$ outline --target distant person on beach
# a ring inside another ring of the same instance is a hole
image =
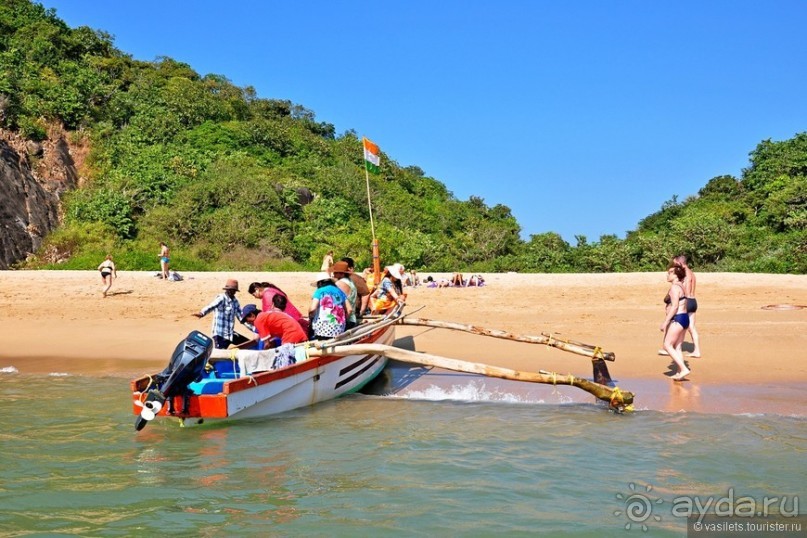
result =
[[[347,319],[351,312],[350,305],[344,292],[337,287],[329,274],[323,272],[318,274],[312,283],[316,288],[312,296],[312,300],[309,309],[309,316],[311,323],[311,337],[318,340],[327,340],[345,332]]]
[[[692,338],[694,349],[689,355],[690,357],[697,358],[701,357],[699,341],[699,335],[696,326],[696,314],[698,307],[697,299],[695,298],[696,290],[696,278],[694,273],[688,265],[686,255],[680,255],[674,258],[674,261],[683,267],[687,273],[683,283],[684,288],[687,299],[687,312],[689,316],[689,326],[688,331]]]
[[[344,257],[339,260],[348,264],[348,272],[350,279],[356,287],[357,297],[356,306],[357,308],[355,312],[357,319],[361,317],[365,312],[367,308],[371,291],[365,278],[355,272],[355,261],[350,257]]]
[[[689,325],[689,317],[686,311],[686,296],[683,285],[686,274],[685,269],[680,265],[672,263],[667,269],[667,280],[671,285],[667,295],[664,299],[666,306],[666,316],[659,329],[665,333],[664,342],[664,349],[677,365],[679,369],[678,373],[670,377],[675,381],[681,381],[690,373],[690,369],[685,364],[682,352],[682,345],[686,331]]]
[[[161,268],[161,278],[168,281],[169,275],[170,253],[169,247],[163,242],[160,242],[161,249],[158,256],[160,260]]]
[[[333,276],[331,267],[334,263],[333,254],[333,250],[329,250],[323,258],[321,266],[321,271],[326,273],[330,276]]]
[[[346,323],[346,329],[351,329],[357,325],[357,318],[356,314],[357,310],[360,306],[357,289],[355,283],[351,280],[350,276],[348,263],[340,260],[332,266],[332,271],[336,286],[347,296],[347,300],[350,305],[351,312],[348,316]]]
[[[451,280],[451,286],[456,287],[463,287],[465,283],[464,277],[462,273],[457,273],[455,272],[452,277]]]
[[[399,262],[385,268],[380,283],[371,296],[374,300],[372,310],[374,314],[382,313],[405,301],[406,296],[403,292],[403,280],[405,276],[405,268]]]
[[[117,278],[116,268],[111,255],[107,255],[104,261],[97,268],[100,273],[102,280],[102,282],[105,287],[103,290],[103,297],[106,297],[112,284],[113,278]]]
[[[239,290],[239,285],[237,280],[233,279],[228,279],[223,289],[224,293],[218,294],[213,301],[198,312],[191,314],[198,318],[202,318],[210,312],[215,311],[212,327],[212,335],[216,349],[226,349],[233,343],[234,335],[234,327],[236,316],[240,319],[242,316],[242,310],[240,304],[235,295]]]
[[[265,313],[271,311],[274,306],[273,299],[276,295],[281,295],[286,298],[287,302],[285,312],[297,321],[301,326],[304,332],[308,333],[309,327],[309,320],[303,317],[301,313],[289,299],[287,294],[274,284],[267,282],[252,282],[248,288],[248,293],[254,297],[262,300],[262,309]]]
[[[466,287],[478,287],[484,285],[484,279],[481,275],[477,274],[472,274],[468,279],[466,283]]]
[[[411,269],[407,275],[404,282],[405,286],[413,287],[417,287],[421,284],[420,278],[415,269]]]

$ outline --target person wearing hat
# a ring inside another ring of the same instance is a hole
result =
[[[346,322],[346,329],[354,328],[357,324],[357,316],[356,318],[358,295],[356,286],[350,277],[348,263],[341,260],[332,265],[332,273],[336,282],[336,286],[347,296],[347,300],[350,304],[351,310]]]
[[[385,268],[380,284],[373,293],[373,313],[383,313],[396,305],[405,301],[405,294],[403,294],[403,285],[402,281],[405,275],[405,268],[399,262]]]
[[[318,274],[316,278],[312,283],[317,288],[312,296],[312,300],[309,310],[309,317],[311,321],[311,335],[314,339],[325,340],[332,338],[344,332],[346,328],[346,322],[352,310],[345,293],[336,286],[330,275],[326,271]]]
[[[247,304],[242,309],[240,318],[240,322],[251,331],[249,338],[234,332],[233,347],[240,349],[255,349],[259,350],[264,348],[263,343],[259,338],[258,332],[254,325],[255,318],[261,311],[253,304]]]
[[[234,327],[236,316],[241,320],[242,314],[242,310],[240,304],[235,295],[239,290],[238,280],[232,279],[228,279],[223,287],[224,293],[218,294],[213,301],[198,312],[191,314],[198,318],[202,318],[210,312],[215,311],[212,327],[212,336],[216,348],[221,349],[226,349],[232,344],[234,337]]]
[[[344,257],[340,260],[347,263],[348,267],[348,276],[355,286],[357,294],[357,302],[355,311],[355,315],[358,319],[367,310],[370,296],[372,292],[367,282],[363,276],[355,272],[355,261],[349,257]]]

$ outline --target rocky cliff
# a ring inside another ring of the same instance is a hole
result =
[[[55,129],[48,140],[40,143],[23,140],[14,133],[0,129],[0,269],[7,269],[13,264],[23,260],[39,248],[44,237],[59,224],[61,208],[60,195],[65,191],[76,187],[79,180],[75,162],[71,155],[70,147],[61,131]]]

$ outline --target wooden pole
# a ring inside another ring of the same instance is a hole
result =
[[[634,399],[633,393],[610,387],[570,375],[562,375],[543,371],[538,373],[518,371],[484,364],[465,361],[401,349],[396,347],[379,344],[356,344],[316,349],[310,348],[306,351],[310,357],[358,355],[365,354],[382,355],[395,360],[425,366],[437,367],[449,370],[533,383],[574,386],[592,394],[598,399],[609,403],[610,408],[620,411],[630,410]]]
[[[605,352],[598,347],[562,339],[549,335],[544,334],[540,336],[518,335],[505,331],[451,322],[418,318],[406,318],[399,319],[398,324],[458,330],[474,334],[529,343],[542,344],[569,352],[589,357],[593,359],[603,359],[611,361],[615,361],[615,354],[611,352]]]
[[[380,285],[381,277],[379,244],[377,239],[373,237],[372,248],[372,255],[374,275],[374,287],[378,287]]]
[[[371,228],[372,240],[372,256],[374,275],[374,280],[376,287],[380,282],[380,263],[379,244],[375,234],[374,220],[371,199],[369,176],[369,172],[367,163],[365,160],[365,173],[366,189]]]

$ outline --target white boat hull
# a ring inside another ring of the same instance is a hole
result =
[[[201,381],[190,384],[193,394],[186,397],[175,395],[167,398],[164,406],[155,415],[160,418],[177,418],[182,425],[191,426],[206,423],[266,417],[329,400],[357,391],[380,374],[387,364],[387,357],[377,354],[364,354],[341,356],[326,354],[322,356],[313,356],[282,368],[258,372],[253,375],[233,378],[235,374],[217,376],[219,372],[207,373]],[[345,335],[348,339],[359,342],[392,345],[395,337],[394,318],[361,327],[357,336]],[[147,399],[149,391],[153,392],[152,376],[137,379],[132,382],[134,413],[140,414]],[[236,359],[219,355],[219,360],[235,369]]]

